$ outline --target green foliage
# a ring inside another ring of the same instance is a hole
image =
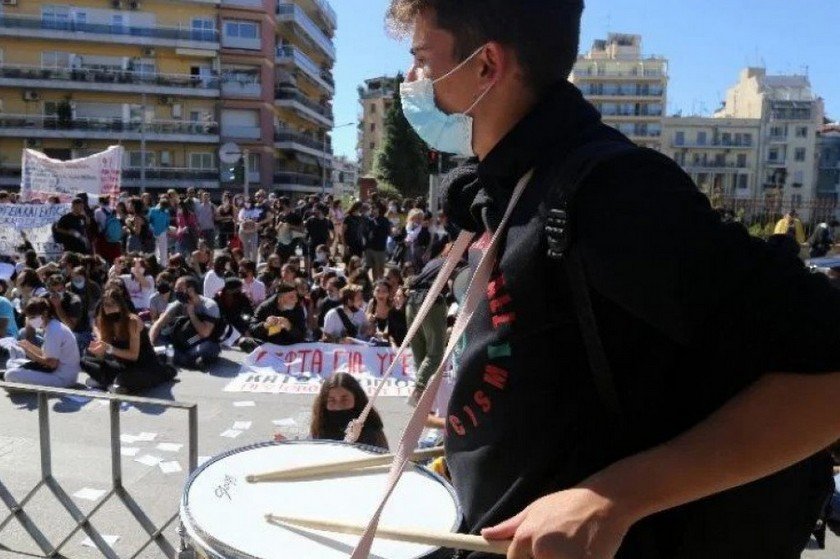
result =
[[[378,181],[377,187],[377,191],[379,194],[381,200],[389,200],[393,198],[397,200],[401,203],[403,199],[403,194],[393,185],[383,181]]]
[[[383,144],[375,155],[373,172],[376,179],[395,186],[402,196],[414,196],[426,194],[428,186],[428,172],[427,165],[428,149],[425,144],[413,130],[403,114],[398,85],[394,92],[393,102],[385,118],[385,134]],[[397,84],[402,83],[403,79],[402,75],[397,75]]]

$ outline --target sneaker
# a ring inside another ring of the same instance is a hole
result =
[[[105,390],[106,387],[91,377],[90,377],[86,379],[85,384],[87,387],[96,390]]]

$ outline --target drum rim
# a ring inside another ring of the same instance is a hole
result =
[[[273,446],[304,444],[310,445],[315,444],[324,445],[350,446],[375,454],[386,454],[388,450],[368,445],[325,439],[299,440],[277,442],[269,441],[232,449],[211,458],[198,467],[187,479],[180,502],[180,518],[190,539],[200,543],[203,547],[202,551],[216,559],[265,559],[231,547],[215,538],[200,528],[191,513],[187,499],[188,494],[195,479],[209,466],[230,456],[250,450]],[[456,519],[451,529],[453,533],[458,532],[463,523],[463,511],[453,485],[447,480],[435,472],[425,467],[411,463],[413,470],[442,484],[452,498],[455,505]],[[429,555],[421,555],[413,559],[422,559]]]

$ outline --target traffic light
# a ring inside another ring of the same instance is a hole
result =
[[[245,171],[244,158],[240,158],[236,163],[228,168],[229,176],[229,181],[235,184],[244,184]]]
[[[428,172],[431,174],[438,174],[438,164],[441,154],[437,151],[433,150],[429,150],[428,155]]]

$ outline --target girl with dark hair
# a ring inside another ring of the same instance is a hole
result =
[[[393,301],[392,290],[389,283],[384,280],[380,280],[375,283],[373,291],[373,296],[367,308],[366,315],[371,326],[373,334],[371,340],[374,344],[398,347],[404,339],[406,334],[405,317],[396,309]]]
[[[368,403],[368,398],[358,381],[349,373],[336,373],[325,381],[313,404],[312,418],[310,428],[310,436],[314,439],[344,440],[345,430],[350,421],[357,418]],[[387,449],[388,443],[384,433],[381,417],[376,410],[372,408],[357,443]]]
[[[90,344],[87,355],[81,362],[81,368],[91,377],[87,384],[94,388],[105,389],[114,384],[114,391],[120,393],[136,392],[151,388],[174,378],[175,370],[161,363],[158,359],[149,338],[148,330],[140,317],[132,312],[129,306],[129,301],[120,290],[112,289],[105,292],[95,320],[95,327],[96,340]]]
[[[82,303],[83,313],[83,319],[89,321],[93,319],[98,304],[102,294],[101,289],[97,283],[91,280],[85,266],[76,266],[72,271],[69,282],[65,286],[67,290],[79,297]]]
[[[346,262],[353,255],[360,257],[364,254],[366,233],[366,219],[361,215],[362,203],[357,201],[350,208],[347,216],[344,221],[344,239],[346,250],[344,256]]]
[[[58,319],[52,306],[47,300],[41,297],[34,297],[25,305],[26,327],[25,334],[33,338],[36,332],[43,331],[43,343],[41,348],[29,339],[21,339],[18,343],[26,357],[14,357],[9,360],[4,380],[9,382],[66,388],[76,384],[80,367],[79,352],[74,334],[67,326]]]
[[[185,256],[190,254],[196,249],[198,233],[198,222],[193,210],[192,202],[187,199],[182,199],[178,205],[175,218],[176,220],[176,227],[177,249],[180,254]]]

